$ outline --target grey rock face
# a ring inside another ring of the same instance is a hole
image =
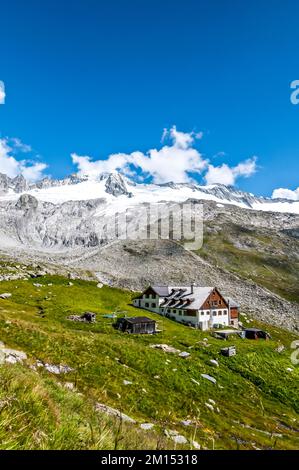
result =
[[[16,208],[22,210],[37,209],[38,205],[38,200],[34,197],[28,194],[25,194],[21,195],[16,204]]]
[[[128,191],[124,178],[119,174],[110,174],[107,179],[105,184],[106,192],[115,196],[126,195],[131,197],[132,195],[133,194]]]
[[[27,359],[27,356],[25,352],[13,349],[7,348],[6,349],[4,345],[1,341],[0,344],[0,364],[8,363],[13,364],[17,363],[21,363]]]
[[[0,192],[4,192],[4,193],[8,192],[9,189],[12,189],[14,192],[19,193],[23,192],[29,189],[29,186],[26,180],[23,175],[18,175],[18,176],[14,178],[10,178],[6,175],[0,173]]]
[[[59,184],[58,180],[54,180],[50,178],[47,177],[32,185],[32,189],[45,189],[51,187],[53,187],[59,185]]]
[[[75,185],[82,182],[87,180],[86,176],[80,177],[76,174],[72,174],[72,175],[60,180],[47,177],[43,178],[42,180],[30,185],[31,190],[32,189],[45,189],[53,187],[58,187],[70,185]]]
[[[15,192],[20,193],[21,193],[28,190],[29,188],[29,186],[26,180],[23,175],[18,175],[17,177],[12,180],[13,187]]]
[[[0,192],[7,192],[9,188],[9,184],[11,180],[10,179],[7,175],[0,173]]]

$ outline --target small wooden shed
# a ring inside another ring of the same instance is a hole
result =
[[[124,318],[119,318],[115,324],[115,328],[121,331],[136,334],[152,334],[156,332],[156,321],[153,320],[147,317],[122,317]]]
[[[232,357],[230,356],[235,356],[236,354],[236,348],[235,346],[231,346],[229,347],[220,349],[222,350],[220,351],[223,356]]]
[[[245,330],[245,337],[248,339],[252,339],[256,340],[261,338],[266,340],[270,339],[270,335],[265,331],[260,329],[254,328],[248,328],[246,329]]]

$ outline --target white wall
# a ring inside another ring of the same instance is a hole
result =
[[[170,308],[170,312],[168,312],[169,307],[164,308],[160,306],[164,299],[158,296],[150,294],[148,298],[143,297],[143,298],[134,300],[133,302],[134,306],[142,308],[165,316],[166,314],[178,322],[182,322],[182,321],[190,323],[195,326],[201,326],[203,330],[209,328],[210,324],[210,319],[212,318],[212,325],[217,325],[229,326],[229,320],[228,309],[218,309],[216,308],[212,309],[212,317],[211,315],[211,310],[205,310],[197,312],[197,316],[192,316],[186,315],[186,311],[179,309],[174,309]],[[181,316],[178,312],[183,311],[183,313]],[[152,307],[152,303],[156,305],[155,307]],[[217,313],[216,315],[213,315],[213,311]],[[173,311],[176,310],[176,313]]]
[[[149,294],[149,296],[147,299],[144,295],[141,299],[137,299],[133,301],[134,305],[144,309],[152,311],[156,313],[159,313],[159,305],[162,301],[164,299],[160,299],[159,296]],[[156,306],[154,307],[151,305],[155,304]],[[148,306],[145,305],[149,304],[148,305]]]
[[[228,326],[229,324],[229,320],[228,309],[212,309],[212,313],[211,315],[211,310],[207,310],[199,311],[198,314],[199,322],[203,322],[207,321],[210,322],[211,317],[212,319],[212,325],[220,324],[224,326]],[[217,312],[217,315],[213,316],[213,312]],[[204,315],[200,314],[204,311]],[[218,314],[221,313],[221,315]]]

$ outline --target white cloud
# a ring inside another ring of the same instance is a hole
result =
[[[74,152],[71,156],[74,164],[77,165],[80,175],[87,175],[91,177],[95,177],[101,173],[106,172],[112,172],[116,170],[121,170],[126,166],[127,162],[127,156],[124,154],[120,154],[110,155],[108,159],[104,160],[92,161],[89,156],[80,156],[75,153]]]
[[[252,176],[257,170],[257,166],[256,164],[257,158],[258,157],[254,156],[252,158],[248,159],[243,162],[240,162],[236,167],[232,168],[235,178],[239,176],[248,177]]]
[[[44,163],[39,162],[37,163],[33,162],[30,160],[18,160],[13,156],[14,150],[18,150],[19,146],[23,146],[22,142],[17,138],[17,147],[8,144],[9,139],[0,139],[0,173],[3,173],[12,178],[13,178],[22,173],[28,181],[36,181],[42,178],[43,172],[48,166]],[[25,146],[25,150],[23,149],[22,151],[28,151],[29,146]],[[13,142],[14,138],[9,141]]]
[[[95,177],[99,174],[105,172],[119,171],[139,181],[151,176],[153,183],[165,183],[171,181],[179,183],[193,182],[194,180],[191,175],[197,174],[205,177],[207,184],[220,183],[228,185],[233,184],[239,176],[247,177],[253,174],[256,170],[256,158],[249,159],[232,168],[225,164],[218,167],[209,164],[208,160],[203,158],[199,151],[194,146],[195,140],[202,138],[202,133],[187,133],[179,131],[174,125],[170,130],[164,129],[162,137],[162,143],[169,139],[169,145],[165,145],[158,149],[151,149],[145,153],[138,151],[133,152],[129,154],[122,153],[110,155],[106,160],[93,161],[89,156],[80,156],[74,153],[72,155],[73,162],[78,168],[79,175],[87,175],[91,177]]]
[[[6,97],[5,90],[5,86],[3,82],[4,81],[0,81],[0,104],[4,104],[5,102],[5,95]]]
[[[193,131],[189,133],[182,132],[177,130],[176,126],[175,125],[169,130],[165,128],[163,131],[161,142],[164,142],[169,137],[172,142],[174,147],[185,149],[192,146],[192,145],[196,139],[201,139],[203,136],[203,132],[194,133]]]
[[[208,170],[205,176],[206,183],[209,185],[212,184],[216,184],[220,183],[226,185],[233,185],[233,184],[235,180],[232,170],[227,164],[223,164],[220,166],[216,167],[210,164],[208,166]]]
[[[43,172],[48,166],[47,164],[43,163],[36,163],[29,165],[25,162],[25,167],[23,164],[24,162],[22,162],[21,167],[21,172],[27,181],[32,182],[38,181],[42,179],[44,176]]]
[[[162,140],[169,138],[172,145],[165,145],[160,149],[151,149],[145,153],[138,151],[133,152],[129,154],[120,153],[111,155],[105,160],[92,161],[90,157],[72,154],[73,163],[78,166],[79,173],[90,175],[92,178],[102,172],[121,171],[125,174],[138,177],[143,174],[144,178],[150,175],[155,183],[163,183],[171,181],[178,182],[187,182],[193,180],[188,173],[201,173],[207,165],[207,161],[204,160],[199,152],[192,145],[195,139],[201,137],[201,134],[198,136],[193,133],[185,133],[177,131],[175,126],[168,130],[164,130]]]
[[[13,144],[13,149],[15,149],[17,151],[25,153],[31,152],[32,150],[31,146],[23,143],[19,138],[12,138],[7,140]]]
[[[8,145],[6,139],[0,139],[0,173],[4,173],[10,177],[14,177],[18,174],[18,170],[19,164],[16,159],[12,156],[10,155],[11,149]]]
[[[293,190],[292,190],[285,188],[279,188],[274,190],[272,196],[273,199],[277,198],[288,199],[292,200],[297,201],[299,200],[299,186],[297,189]]]
[[[206,183],[209,185],[218,183],[226,185],[234,185],[237,178],[242,177],[247,177],[251,176],[256,172],[257,168],[256,162],[257,158],[253,156],[252,158],[240,163],[234,167],[229,167],[225,162],[220,166],[214,166],[210,164],[208,166],[208,170],[205,176]]]

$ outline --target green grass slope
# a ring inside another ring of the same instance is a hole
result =
[[[254,341],[237,338],[226,342],[213,338],[208,332],[199,332],[147,311],[146,315],[157,320],[161,333],[154,335],[130,335],[116,331],[112,326],[112,320],[102,317],[118,308],[133,316],[145,314],[131,305],[132,293],[107,287],[97,288],[96,283],[77,280],[70,287],[66,278],[55,276],[44,277],[26,281],[4,281],[0,283],[0,291],[13,293],[9,300],[0,300],[0,339],[6,346],[24,351],[28,354],[27,364],[7,364],[0,366],[0,449],[35,448],[88,449],[174,448],[175,444],[164,436],[164,429],[175,430],[207,449],[251,449],[260,448],[293,449],[298,447],[298,368],[291,363],[291,342],[299,337],[281,329],[266,327],[272,336],[270,341]],[[118,409],[135,419],[137,424],[119,426],[117,421],[94,411],[94,402],[103,403]],[[37,360],[72,367],[72,372],[55,376],[41,367],[34,371],[30,368]],[[86,324],[69,321],[66,316],[82,313],[88,309],[97,313],[97,323]],[[192,354],[186,359],[149,347],[154,343],[165,343]],[[225,358],[219,354],[220,348],[232,344],[237,345],[237,357]],[[156,425],[151,432],[140,431],[139,423],[150,422]],[[215,385],[200,375],[209,374],[218,380]],[[63,382],[73,382],[75,391],[63,388]],[[285,350],[279,354],[276,350],[278,344],[284,344]],[[218,359],[219,368],[210,363],[210,359]],[[181,420],[191,420],[191,425],[183,426]],[[205,404],[215,402],[214,412]]]
[[[207,226],[203,247],[199,250],[198,254],[205,259],[214,264],[245,279],[249,279],[290,301],[299,302],[299,263],[297,254],[298,252],[298,238],[287,237],[286,235],[269,230],[248,229],[242,226],[230,223],[220,228],[213,225]]]

